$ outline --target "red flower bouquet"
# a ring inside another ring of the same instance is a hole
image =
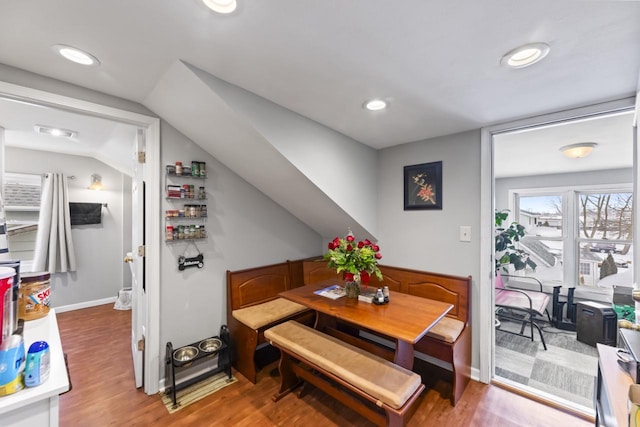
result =
[[[352,282],[361,283],[366,286],[369,282],[371,275],[375,275],[381,281],[383,277],[378,267],[378,262],[382,257],[379,251],[379,246],[369,240],[359,241],[356,243],[355,237],[350,233],[344,238],[336,238],[328,244],[328,252],[324,255],[324,259],[328,261],[328,267],[334,269],[339,273],[343,273],[346,282]]]

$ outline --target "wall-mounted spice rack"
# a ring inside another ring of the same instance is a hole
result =
[[[206,179],[206,162],[192,161],[190,167],[184,167],[181,161],[177,161],[175,165],[166,165],[165,182],[166,199],[173,204],[181,202],[181,205],[165,210],[165,242],[172,243],[183,241],[207,239],[205,224],[207,216],[207,194],[204,185],[197,185],[186,182],[182,179],[201,180]]]

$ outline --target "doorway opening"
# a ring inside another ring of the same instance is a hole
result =
[[[483,200],[483,215],[493,223],[496,212],[508,213],[508,218],[502,225],[508,228],[514,221],[525,231],[513,245],[513,249],[532,260],[536,268],[505,262],[483,267],[490,278],[497,271],[505,272],[510,286],[518,292],[547,294],[550,318],[540,316],[535,322],[541,332],[523,327],[524,323],[505,316],[504,306],[495,304],[496,291],[493,279],[486,283],[481,311],[482,327],[491,340],[491,347],[481,359],[490,366],[488,380],[586,416],[594,416],[593,401],[594,380],[597,373],[597,351],[591,339],[577,336],[576,325],[580,322],[579,309],[584,302],[612,306],[614,289],[620,286],[632,287],[636,256],[633,250],[633,214],[630,208],[635,192],[634,173],[633,100],[629,99],[493,127],[482,136],[489,158],[484,159],[485,168],[490,163],[491,195]],[[592,143],[589,157],[568,157],[561,148],[582,142]],[[496,251],[495,229],[493,225],[484,240],[492,259],[504,261],[505,251]],[[530,278],[541,281],[541,285],[531,285]]]
[[[0,104],[5,102],[13,104],[12,109],[16,106],[27,106],[63,115],[74,115],[95,121],[109,122],[116,128],[115,133],[132,134],[127,155],[116,154],[117,157],[133,159],[135,143],[142,146],[146,141],[146,163],[140,167],[140,181],[153,188],[159,188],[159,152],[160,148],[159,135],[159,119],[102,105],[6,83],[0,82]],[[132,196],[128,198],[129,219],[131,224],[129,232],[130,250],[137,243],[132,231],[137,220],[140,235],[147,234],[146,248],[133,250],[134,260],[141,264],[143,257],[147,259],[143,283],[147,283],[146,292],[140,292],[134,300],[132,311],[132,327],[131,346],[134,359],[134,371],[144,373],[144,389],[147,394],[157,393],[159,386],[159,280],[159,215],[151,215],[143,222],[143,215],[136,216]],[[118,172],[121,168],[106,153],[117,152],[117,147],[106,145],[104,153],[83,153],[84,163],[94,167],[100,164],[109,164],[108,169]],[[113,173],[121,176],[117,183],[113,182],[118,191],[128,187],[128,194],[132,195],[136,174],[127,178],[125,173]],[[152,197],[141,192],[145,198],[144,203],[149,212],[160,212],[160,197]],[[136,356],[144,350],[137,345],[143,338],[147,345],[146,360]],[[104,204],[121,213],[126,209],[123,196],[121,203],[116,205]],[[124,266],[121,272],[125,271],[121,250],[117,250],[118,266]],[[106,178],[102,175],[102,181],[106,186]],[[85,177],[77,175],[78,182]],[[13,113],[2,117],[15,117]],[[122,283],[122,278],[118,278],[117,283]],[[95,162],[90,157],[99,158]],[[105,140],[109,135],[102,135]],[[107,189],[103,194],[109,194]],[[79,189],[84,185],[78,184]],[[3,165],[5,156],[3,151]],[[90,173],[86,178],[90,180]],[[91,181],[87,181],[87,188]]]

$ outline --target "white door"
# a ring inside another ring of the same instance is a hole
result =
[[[144,346],[146,333],[147,303],[145,280],[145,268],[144,246],[145,242],[144,225],[145,206],[144,201],[144,184],[145,164],[139,161],[138,154],[145,152],[145,139],[144,130],[138,128],[134,150],[134,176],[132,182],[132,248],[130,262],[132,277],[132,325],[131,342],[136,388],[143,387]]]

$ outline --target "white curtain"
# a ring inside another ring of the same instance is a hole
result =
[[[46,173],[43,180],[39,220],[34,258],[34,271],[47,271],[51,273],[60,272],[76,271],[76,264],[75,255],[71,233],[67,180],[65,174]]]

